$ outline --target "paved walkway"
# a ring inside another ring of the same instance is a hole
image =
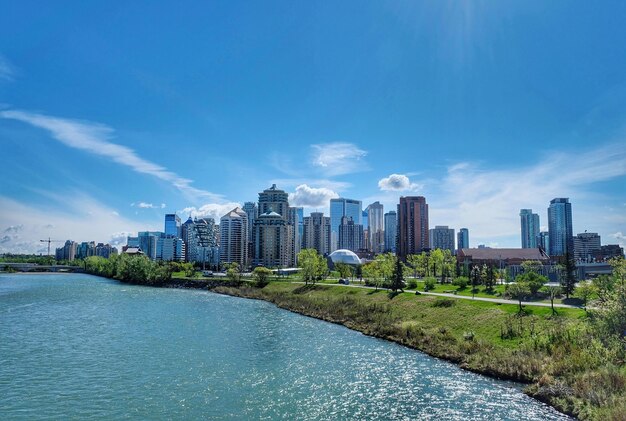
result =
[[[453,294],[419,291],[420,294],[459,299],[465,299],[477,301],[483,301],[501,304],[506,304],[519,305],[519,301],[505,299],[481,297],[475,297]],[[375,287],[351,284],[347,285],[341,284],[336,284],[320,283],[316,285],[338,286],[369,289],[375,289]],[[539,302],[532,302],[522,301],[522,305],[527,306],[551,307],[551,303]],[[575,308],[580,309],[581,307],[573,305],[555,303],[554,308]],[[305,282],[293,281],[291,283],[303,284]],[[405,290],[405,292],[415,292],[415,290]]]

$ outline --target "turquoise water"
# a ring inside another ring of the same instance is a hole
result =
[[[86,275],[0,275],[0,420],[71,419],[296,419],[300,420],[391,419],[558,420],[566,417],[523,394],[519,386],[473,374],[415,351],[332,324],[280,310],[269,303],[223,296],[204,291],[163,289],[133,286]]]

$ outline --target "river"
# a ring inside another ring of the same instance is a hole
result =
[[[456,366],[387,341],[369,337],[346,328],[279,309],[269,303],[226,296],[198,290],[162,289],[127,285],[87,274],[0,275],[0,418],[8,420],[73,419],[296,419],[301,420],[388,419],[557,420],[569,418],[523,394],[520,385],[496,380],[462,370]]]

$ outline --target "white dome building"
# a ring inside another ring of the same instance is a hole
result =
[[[357,255],[353,252],[349,250],[345,249],[340,249],[333,252],[328,256],[331,261],[333,265],[337,263],[343,263],[351,265],[360,265],[361,261]]]

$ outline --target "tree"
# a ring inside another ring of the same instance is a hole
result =
[[[358,265],[356,266],[355,277],[358,278],[360,280],[362,280],[363,276],[362,265]]]
[[[553,314],[557,314],[557,313],[554,307],[554,300],[559,297],[562,293],[561,288],[558,286],[551,286],[547,285],[543,287],[545,292],[547,293],[550,299],[552,312]]]
[[[420,277],[429,276],[429,257],[428,253],[424,252],[423,252],[418,255],[418,256],[416,264],[417,264],[417,272]]]
[[[575,288],[576,280],[576,265],[572,255],[568,252],[564,255],[563,260],[564,273],[561,273],[561,285],[562,289],[568,299],[573,293]]]
[[[442,271],[441,275],[442,283],[447,283],[447,278],[450,277],[454,270],[456,260],[451,251],[447,249],[442,251]]]
[[[433,269],[432,276],[437,277],[438,273],[443,272],[444,255],[442,249],[436,249],[431,251],[430,255],[429,260]]]
[[[379,262],[375,260],[364,265],[362,269],[364,277],[368,280],[374,283],[376,290],[378,290],[380,282],[381,277],[379,267]]]
[[[235,262],[234,262],[227,264],[227,278],[232,282],[239,282],[241,278],[241,274],[239,264]]]
[[[413,272],[413,277],[416,278],[418,273],[418,271],[420,264],[420,256],[418,255],[412,254],[407,256],[407,261],[408,265],[412,268]]]
[[[508,295],[512,298],[518,300],[519,304],[519,313],[521,314],[523,311],[522,302],[525,297],[529,295],[530,291],[527,284],[523,282],[518,282],[508,286],[507,291]]]
[[[343,263],[340,262],[335,264],[335,268],[339,273],[341,278],[349,278],[352,273],[350,265]]]
[[[516,283],[525,283],[528,287],[532,296],[536,295],[539,290],[549,281],[545,276],[540,275],[536,272],[532,271],[528,271],[521,274],[516,277]]]
[[[394,293],[398,290],[403,291],[404,282],[403,271],[403,266],[401,260],[396,258],[396,262],[394,268],[391,280],[391,289]]]
[[[193,277],[195,273],[195,271],[194,267],[192,263],[182,263],[180,266],[185,275],[185,277]]]
[[[256,281],[256,285],[258,288],[262,288],[268,284],[269,282],[269,278],[273,272],[269,269],[261,266],[257,267],[253,270],[253,277],[254,277]]]
[[[615,289],[615,285],[613,277],[606,275],[602,275],[593,279],[593,283],[596,289],[596,292],[598,296],[598,301],[601,303],[608,301]]]
[[[480,281],[480,270],[478,266],[474,265],[471,270],[471,276],[470,278],[472,286],[472,297],[474,298],[475,293],[477,290],[477,285],[479,285]]]
[[[322,280],[328,276],[328,266],[327,259],[321,255],[316,253],[315,262],[315,276],[313,280],[313,284],[315,281]]]
[[[385,282],[389,282],[393,274],[396,257],[391,253],[378,254],[375,259],[378,263],[378,268],[381,276]]]
[[[523,261],[520,266],[522,267],[524,273],[532,272],[536,273],[540,273],[543,266],[541,262],[537,260],[526,260],[528,261]]]
[[[484,282],[486,291],[491,292],[493,291],[493,287],[495,286],[496,277],[494,267],[492,263],[490,263],[487,268],[487,273]]]
[[[583,307],[587,313],[587,304],[589,300],[595,293],[595,287],[592,282],[585,281],[579,283],[579,286],[575,290],[574,295],[579,298],[583,301]]]
[[[314,282],[317,275],[317,267],[318,265],[317,260],[318,254],[316,249],[302,249],[298,254],[298,264],[301,269],[300,273],[304,282],[308,285],[309,281]]]

